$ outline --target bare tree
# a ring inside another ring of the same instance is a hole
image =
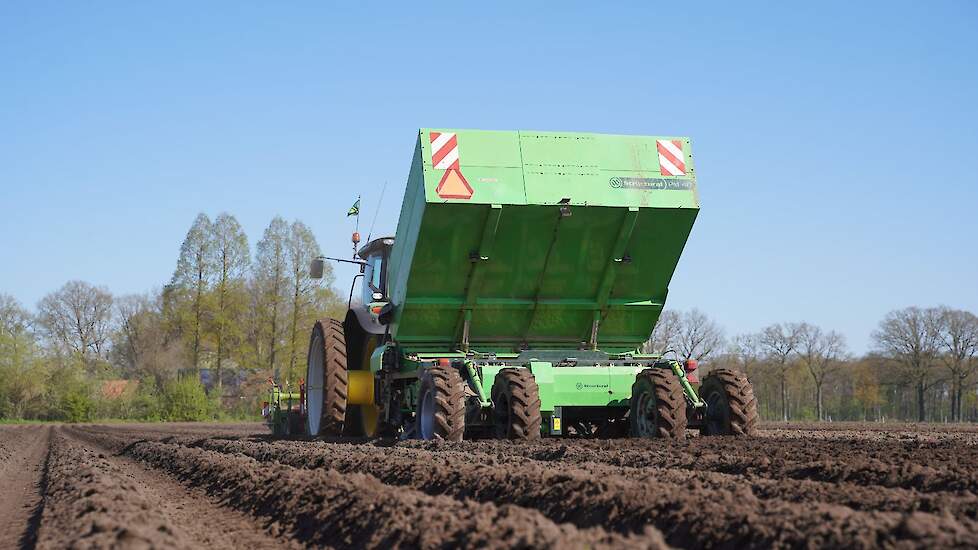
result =
[[[265,327],[256,330],[256,338],[268,340],[268,367],[272,371],[275,380],[279,380],[280,374],[276,360],[281,338],[284,310],[288,299],[286,289],[289,278],[289,268],[287,264],[287,245],[289,238],[289,225],[280,217],[276,216],[265,230],[262,238],[257,244],[254,271],[257,312],[257,322]]]
[[[145,295],[126,295],[115,300],[115,307],[117,312],[119,327],[118,331],[120,337],[113,347],[113,351],[118,357],[119,361],[127,370],[134,371],[141,355],[144,350],[142,345],[143,327],[141,322],[144,312],[149,309],[149,298]]]
[[[730,346],[732,354],[736,357],[740,367],[749,377],[753,377],[754,371],[760,364],[761,356],[761,350],[760,335],[753,333],[736,335],[732,341]]]
[[[676,351],[683,360],[693,359],[697,361],[707,360],[710,356],[722,350],[725,342],[723,331],[716,323],[699,310],[695,308],[682,314],[676,344]]]
[[[49,337],[58,344],[65,352],[78,354],[90,368],[94,359],[105,359],[113,314],[112,307],[113,297],[105,287],[96,287],[83,281],[71,281],[63,285],[60,289],[45,296],[38,304],[39,322]]]
[[[809,371],[815,384],[816,394],[816,411],[818,420],[824,420],[823,395],[823,389],[826,379],[842,367],[846,346],[844,337],[835,331],[825,332],[817,326],[804,323],[800,326],[798,352],[801,359]]]
[[[768,359],[778,371],[781,395],[782,420],[787,422],[789,417],[788,408],[787,382],[788,372],[790,365],[789,358],[796,352],[800,336],[800,325],[796,323],[778,324],[766,327],[762,331],[759,338],[760,345]]]
[[[171,287],[190,293],[191,301],[192,362],[194,370],[199,371],[202,331],[205,312],[205,295],[211,283],[215,269],[213,255],[212,225],[207,215],[200,212],[195,219],[182,244],[176,270],[172,278]]]
[[[228,340],[241,332],[241,305],[240,295],[243,290],[244,278],[250,265],[250,254],[246,235],[235,217],[226,213],[220,213],[212,225],[212,241],[211,248],[214,254],[217,274],[215,293],[217,302],[214,317],[216,348],[216,383],[219,388],[223,386],[222,367],[227,351]]]
[[[900,368],[902,376],[914,385],[917,397],[917,414],[919,422],[926,420],[925,398],[926,390],[935,383],[933,376],[938,350],[941,315],[937,309],[922,309],[918,307],[909,307],[904,309],[889,312],[880,323],[878,330],[873,333],[873,339],[879,351],[896,362]]]
[[[942,361],[950,376],[951,382],[951,417],[953,421],[960,421],[962,414],[962,401],[965,384],[978,370],[978,363],[975,359],[978,354],[978,317],[967,311],[957,310],[942,306],[936,309],[940,319],[938,327],[938,337]]]
[[[287,253],[292,299],[291,308],[290,347],[289,374],[293,377],[298,357],[299,326],[303,323],[307,323],[312,310],[312,305],[318,283],[309,276],[308,267],[313,259],[321,255],[318,244],[311,230],[303,222],[295,221],[290,228]]]
[[[657,322],[654,327],[648,340],[642,344],[641,351],[644,353],[660,355],[664,354],[667,350],[674,349],[677,344],[681,320],[679,315],[676,311],[668,310],[661,313]]]
[[[115,361],[132,377],[152,377],[159,388],[167,380],[172,378],[179,369],[180,346],[179,342],[170,338],[165,328],[162,297],[159,293],[125,296],[115,301],[119,327],[114,337],[113,354]]]

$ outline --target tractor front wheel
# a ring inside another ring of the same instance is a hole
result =
[[[758,420],[757,403],[751,383],[744,374],[728,369],[716,369],[705,377],[699,391],[701,399],[706,402],[706,408],[702,433],[708,435],[751,436],[755,435]]]
[[[520,440],[540,438],[542,421],[539,388],[531,372],[525,368],[507,368],[501,370],[496,376],[491,391],[491,397],[493,404],[493,418],[494,430],[496,438]]]
[[[426,440],[437,439],[449,441],[462,441],[465,428],[465,384],[458,370],[450,366],[439,365],[427,369],[421,374],[418,398],[416,424],[419,437]]]
[[[632,388],[631,405],[629,413],[631,436],[636,437],[654,437],[676,439],[684,439],[687,423],[686,402],[680,381],[671,370],[666,368],[648,368],[638,374]]]

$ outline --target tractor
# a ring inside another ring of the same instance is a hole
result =
[[[310,275],[322,277],[325,261],[338,260],[358,264],[346,318],[318,320],[312,329],[301,405],[290,409],[306,436],[385,436],[456,441],[474,438],[536,439],[545,436],[650,437],[683,438],[688,428],[709,435],[751,436],[757,427],[757,407],[750,381],[740,372],[717,368],[698,381],[695,361],[682,361],[674,354],[644,354],[639,351],[663,309],[671,279],[700,208],[689,138],[543,132],[424,129],[419,131],[395,235],[369,240],[351,260],[316,258]]]

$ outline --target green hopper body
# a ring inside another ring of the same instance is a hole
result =
[[[419,132],[389,264],[389,292],[394,311],[389,332],[406,353],[465,349],[485,353],[512,353],[528,349],[598,349],[612,354],[633,351],[647,339],[665,303],[670,282],[699,210],[694,163],[688,138],[671,136],[654,137],[553,132],[423,129]]]

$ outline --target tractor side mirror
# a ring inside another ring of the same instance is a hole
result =
[[[316,279],[322,279],[324,272],[325,260],[322,258],[316,258],[311,261],[309,274],[311,278]]]

